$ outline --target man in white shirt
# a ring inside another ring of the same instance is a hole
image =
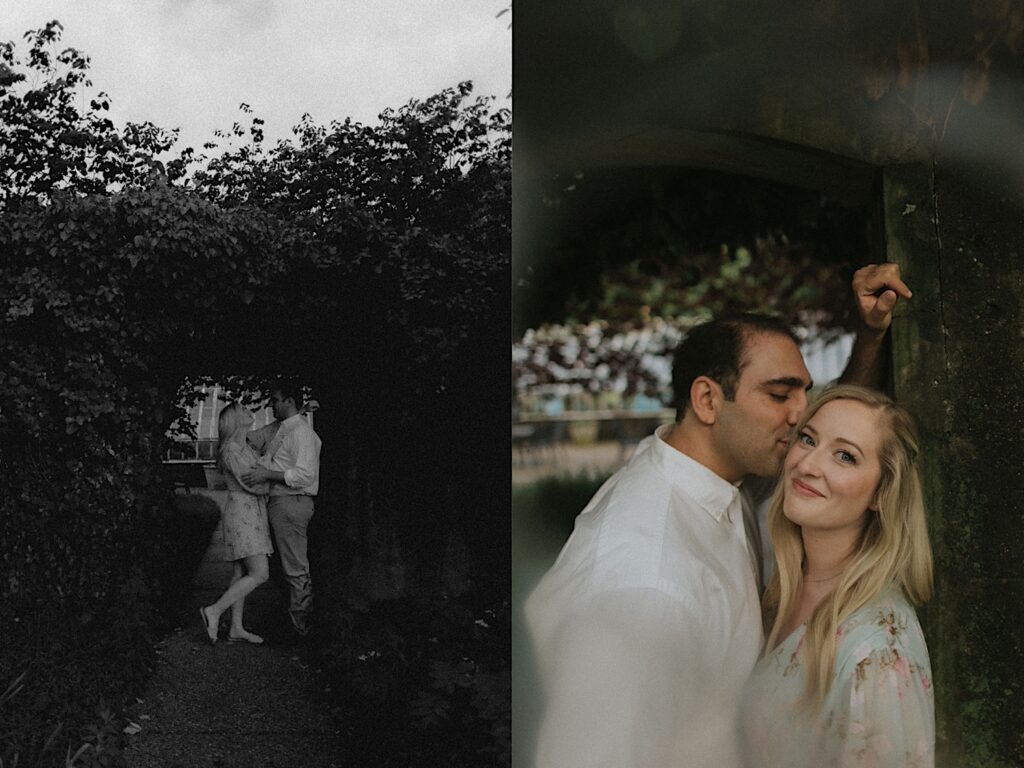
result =
[[[282,384],[272,392],[270,402],[276,421],[261,430],[251,433],[249,439],[261,454],[260,464],[243,477],[247,483],[271,481],[268,515],[285,580],[289,589],[289,616],[298,635],[308,635],[312,598],[312,589],[307,551],[307,529],[314,512],[314,499],[319,489],[319,465],[321,441],[300,411],[302,406],[302,389]]]
[[[744,519],[753,520],[751,505],[738,486],[748,476],[775,477],[787,450],[791,431],[806,406],[810,377],[792,332],[777,321],[756,315],[709,322],[692,330],[676,351],[673,374],[678,419],[641,443],[628,464],[605,483],[577,519],[575,529],[556,562],[527,601],[526,618],[534,640],[547,706],[538,741],[536,768],[739,768],[736,715],[743,685],[758,656],[762,641],[756,541],[749,541]],[[882,342],[897,295],[910,297],[894,264],[861,269],[853,280],[863,323],[844,379],[876,384]]]

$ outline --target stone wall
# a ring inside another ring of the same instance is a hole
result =
[[[1024,423],[1024,209],[1015,186],[992,172],[966,171],[940,166],[913,165],[885,169],[884,199],[888,257],[900,264],[915,296],[898,315],[893,328],[894,384],[897,397],[915,413],[922,431],[927,502],[936,559],[936,595],[922,613],[932,657],[936,697],[940,768],[1024,766]]]

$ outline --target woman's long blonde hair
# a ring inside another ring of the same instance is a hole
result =
[[[242,405],[237,401],[233,401],[224,406],[218,416],[218,429],[217,462],[218,469],[224,471],[222,455],[225,448],[241,427],[240,416]]]
[[[859,542],[835,589],[815,609],[809,618],[803,644],[805,679],[804,701],[820,706],[831,684],[836,651],[836,634],[841,623],[887,588],[897,587],[917,606],[927,601],[933,592],[932,553],[928,537],[918,462],[919,451],[916,430],[909,414],[884,394],[852,385],[839,385],[826,389],[806,410],[796,428],[798,434],[824,404],[838,400],[859,401],[880,413],[883,432],[880,450],[881,475],[876,497],[878,512],[869,511]],[[784,483],[780,483],[773,497],[768,515],[768,527],[778,563],[764,596],[765,616],[774,616],[766,647],[771,650],[779,640],[784,622],[794,608],[803,578],[804,551],[800,528],[783,514]]]

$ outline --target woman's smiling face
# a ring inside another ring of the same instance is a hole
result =
[[[874,508],[876,494],[881,476],[880,451],[882,442],[880,432],[886,428],[877,410],[859,401],[838,399],[831,401],[821,407],[794,438],[785,459],[783,476],[784,490],[783,510],[786,517],[806,530],[830,531],[847,529],[857,531],[863,526],[869,509]]]

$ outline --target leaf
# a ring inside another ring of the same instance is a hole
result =
[[[90,135],[84,131],[77,130],[75,131],[67,131],[58,136],[58,142],[77,147],[86,147],[89,143]]]
[[[6,64],[0,63],[0,87],[8,86],[25,79],[25,76],[10,69]]]
[[[46,740],[40,752],[44,753],[49,750],[52,746],[63,727],[63,722],[58,722],[58,724]]]

